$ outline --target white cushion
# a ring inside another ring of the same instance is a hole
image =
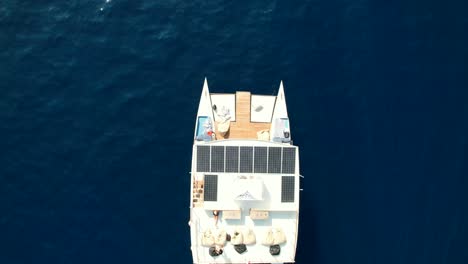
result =
[[[272,228],[268,229],[262,242],[263,245],[268,245],[266,246],[273,245],[277,245],[285,243],[287,241],[286,236],[281,228]]]
[[[275,228],[273,229],[274,239],[274,244],[281,244],[286,242],[286,237],[282,229],[280,228]]]
[[[244,239],[244,244],[248,245],[255,244],[256,242],[256,238],[255,234],[252,229],[248,228],[246,228],[243,233]]]
[[[215,239],[213,235],[211,230],[209,229],[203,233],[202,240],[202,245],[206,247],[209,247],[214,245],[215,243]]]
[[[272,228],[268,229],[262,242],[263,245],[269,246],[274,245],[274,235],[272,229],[270,229]]]
[[[243,244],[244,240],[243,242],[243,236],[241,231],[237,230],[235,230],[235,231],[231,237],[231,244],[236,245]]]
[[[230,126],[230,122],[228,119],[227,121],[221,122],[217,122],[217,131],[222,134],[224,134],[228,131],[229,131]]]
[[[220,230],[216,236],[215,237],[215,244],[219,246],[224,246],[226,242],[226,231],[224,230]]]

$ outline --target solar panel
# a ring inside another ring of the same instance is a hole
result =
[[[205,175],[204,184],[204,201],[217,201],[218,185],[218,175]]]
[[[281,202],[283,203],[287,203],[294,202],[295,194],[295,180],[294,176],[282,176],[282,181],[281,198]]]
[[[269,147],[268,150],[268,173],[281,173],[281,148],[279,147]]]
[[[240,146],[240,166],[239,172],[242,173],[251,173],[253,168],[253,147]]]
[[[197,172],[209,172],[210,170],[210,147],[208,146],[197,146]]]
[[[267,171],[267,147],[255,147],[254,150],[254,173],[266,173]]]
[[[284,147],[286,148],[283,148],[282,169],[282,173],[295,174],[296,148],[288,147]]]
[[[211,149],[211,172],[224,172],[224,162],[225,158],[224,153],[224,146],[212,146]]]
[[[197,172],[216,172],[239,173],[275,173],[294,174],[296,165],[296,147],[265,147],[235,146],[205,146],[201,145],[196,147],[197,157]]]
[[[239,170],[239,147],[237,146],[226,146],[226,159],[225,163],[226,163],[225,171],[228,172],[233,172],[237,173]]]

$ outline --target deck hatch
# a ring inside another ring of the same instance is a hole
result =
[[[197,172],[209,172],[210,170],[210,146],[197,146]]]
[[[251,173],[253,169],[253,147],[241,146],[240,149],[239,162],[240,160],[239,172],[242,173]]]
[[[296,148],[289,147],[285,147],[284,149],[283,147],[282,164],[282,173],[287,173],[287,174],[291,173],[291,174],[295,173],[296,159]]]
[[[237,173],[239,170],[239,147],[237,146],[226,146],[226,151],[225,172],[230,172]]]
[[[268,152],[268,173],[281,173],[281,148],[279,147],[269,147]]]
[[[266,173],[267,171],[267,167],[268,151],[267,153],[268,148],[266,147],[255,147],[254,150],[254,173]]]
[[[295,177],[293,176],[282,176],[282,180],[281,197],[281,202],[284,203],[290,203],[294,202],[295,194]]]
[[[204,184],[204,201],[217,201],[218,187],[218,175],[205,175]]]
[[[211,172],[224,172],[224,163],[225,159],[224,152],[224,146],[212,146],[211,151]]]

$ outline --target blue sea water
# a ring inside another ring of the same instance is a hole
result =
[[[4,0],[0,2],[0,222],[0,263],[191,263],[188,225],[191,151],[196,109],[205,75],[213,92],[248,90],[261,94],[276,93],[280,80],[284,81],[294,143],[300,146],[302,182],[300,228],[296,263],[461,263],[468,263],[468,36],[467,3],[462,1],[371,1],[367,0],[293,1],[272,1],[84,0],[80,1]]]

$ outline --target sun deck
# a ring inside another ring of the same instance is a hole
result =
[[[220,97],[225,96],[227,100],[222,101],[220,98],[217,101],[225,102],[225,104],[230,105],[235,105],[235,109],[230,108],[231,112],[235,112],[235,121],[230,121],[230,128],[228,132],[224,135],[220,133],[216,133],[216,139],[220,140],[225,139],[257,139],[257,132],[262,131],[269,130],[271,126],[271,116],[262,122],[256,122],[251,120],[252,107],[255,112],[255,105],[252,105],[252,96],[250,92],[236,92],[235,97],[231,97],[231,94],[219,95],[215,94],[211,95]],[[235,104],[229,102],[231,98],[235,99]],[[262,109],[263,112],[272,111],[272,109]],[[273,98],[275,96],[269,96]]]

